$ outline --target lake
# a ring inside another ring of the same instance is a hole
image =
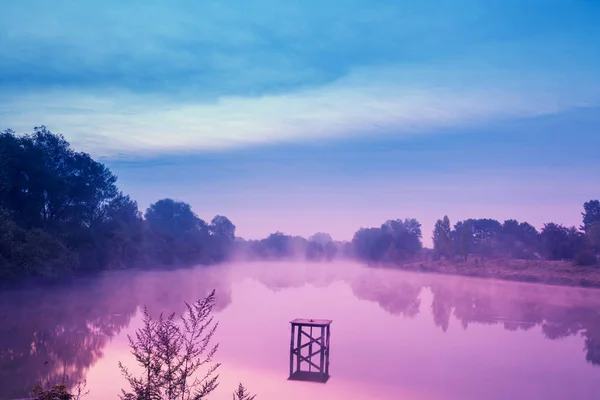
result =
[[[140,308],[146,305],[154,313],[184,312],[184,301],[193,302],[216,289],[216,313],[219,326],[214,338],[220,345],[215,361],[221,362],[219,387],[211,399],[229,399],[240,381],[260,400],[349,399],[478,399],[600,399],[600,290],[559,287],[369,268],[352,263],[251,263],[156,272],[118,272],[57,287],[28,287],[0,292],[0,399],[22,398],[36,381],[68,375],[72,381],[86,378],[89,400],[117,398],[121,388],[128,388],[117,365],[119,361],[135,371],[135,363],[129,352],[127,336],[141,326]],[[331,319],[330,379],[326,384],[289,381],[290,320],[297,318]]]

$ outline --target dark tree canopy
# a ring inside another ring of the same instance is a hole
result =
[[[127,245],[139,239],[140,217],[134,202],[120,193],[116,186],[116,178],[104,165],[93,160],[88,154],[75,152],[61,135],[55,135],[42,126],[34,129],[33,134],[18,136],[9,130],[0,134],[0,162],[3,167],[0,176],[0,206],[3,210],[3,228],[8,232],[4,244],[11,250],[3,251],[4,266],[0,275],[16,278],[22,276],[57,276],[77,270],[103,269],[122,262],[135,255]]]
[[[552,223],[548,223],[544,225],[541,233],[541,237],[543,244],[543,249],[547,258],[551,260],[572,260],[578,253],[582,251],[585,245],[583,234],[574,227],[568,228],[558,224]]]
[[[328,243],[333,242],[332,236],[327,233],[322,232],[318,232],[311,236],[308,240],[311,242],[315,242],[320,244],[324,246]]]
[[[218,262],[227,258],[235,238],[235,227],[225,216],[216,216],[209,226],[192,211],[189,204],[167,198],[152,204],[145,213],[143,219],[136,202],[119,190],[116,185],[117,179],[107,167],[93,159],[87,154],[74,151],[62,135],[53,134],[43,126],[35,129],[32,134],[18,135],[11,131],[0,132],[0,282],[15,280],[30,276],[55,277],[81,272],[94,272],[108,269],[141,266],[175,265]]]
[[[213,218],[209,227],[211,234],[232,241],[235,239],[235,231],[236,227],[228,218],[223,216],[218,215]]]
[[[432,238],[436,257],[447,257],[451,255],[452,251],[452,241],[450,220],[449,220],[448,216],[444,216],[444,218],[436,221],[436,223],[434,227],[433,236]]]
[[[584,203],[584,212],[582,212],[583,222],[582,230],[586,231],[589,227],[595,223],[600,223],[600,200],[591,200]]]
[[[589,226],[586,232],[586,238],[592,250],[596,253],[600,253],[600,222],[595,222]]]
[[[163,235],[165,239],[172,240],[183,236],[188,233],[200,231],[209,231],[206,223],[199,218],[191,209],[190,205],[186,203],[167,198],[150,205],[144,216],[150,230],[159,235]]]
[[[421,238],[422,236],[420,223],[415,219],[407,219],[403,220],[398,219],[387,221],[378,228],[361,228],[356,232],[352,241],[356,257],[363,260],[370,261],[396,261],[407,260],[417,255],[422,247]]]

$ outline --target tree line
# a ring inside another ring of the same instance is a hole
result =
[[[116,187],[117,178],[107,167],[91,158],[88,154],[74,151],[62,135],[53,134],[44,127],[38,127],[32,134],[17,135],[12,131],[0,132],[0,281],[9,281],[31,276],[51,277],[136,266],[169,265],[197,263],[213,263],[223,261],[231,250],[236,228],[225,216],[216,216],[208,223],[199,218],[188,204],[170,199],[161,199],[151,205],[142,216],[135,201]]]
[[[209,223],[198,217],[187,203],[167,198],[156,201],[142,214],[136,202],[118,189],[116,176],[103,164],[94,160],[88,154],[74,151],[62,135],[54,134],[43,126],[35,128],[31,134],[19,135],[9,130],[0,133],[0,282],[14,281],[27,277],[53,278],[75,274],[134,267],[160,267],[219,263],[233,258],[256,259],[279,259],[300,257],[315,261],[348,258],[380,262],[398,262],[428,255],[422,244],[421,224],[415,219],[389,220],[377,228],[360,228],[350,242],[334,241],[327,233],[318,233],[307,239],[276,232],[261,240],[244,240],[235,236],[236,227],[226,216],[217,215]],[[579,264],[593,264],[600,249],[600,201],[592,200],[584,204],[583,224],[579,229],[548,222],[539,233],[531,224],[509,220],[502,223],[491,219],[470,219],[457,222],[452,228],[447,217],[437,221],[433,234],[433,257],[449,259],[467,257],[471,254],[520,258],[536,258],[573,260]]]
[[[451,228],[449,218],[446,216],[436,222],[433,232],[433,241],[434,245],[433,254],[434,258],[467,258],[471,255],[477,255],[485,257],[502,257],[518,259],[537,259],[574,261],[578,265],[594,265],[597,261],[597,255],[600,251],[600,200],[591,200],[583,204],[582,223],[580,228],[564,226],[553,222],[545,223],[540,231],[526,222],[520,222],[512,219],[502,222],[492,219],[470,219],[459,221]]]

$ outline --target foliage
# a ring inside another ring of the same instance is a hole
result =
[[[547,258],[551,260],[573,260],[575,255],[583,251],[585,247],[585,242],[583,234],[574,227],[568,228],[558,224],[552,223],[546,223],[541,231],[541,235],[543,250]]]
[[[233,393],[233,400],[254,400],[256,397],[256,395],[251,395],[248,391],[243,385],[244,384],[240,383],[237,390]]]
[[[129,336],[130,347],[136,361],[142,368],[142,373],[139,377],[133,376],[121,362],[119,366],[130,385],[130,391],[123,390],[119,397],[123,399],[147,400],[151,399],[170,400],[202,400],[218,386],[218,378],[217,371],[220,364],[212,362],[219,345],[210,344],[218,326],[211,315],[215,304],[215,290],[208,295],[192,304],[185,303],[185,311],[181,317],[176,319],[174,313],[166,317],[161,314],[155,319],[149,310],[144,308],[142,327],[137,330],[133,337]],[[36,400],[79,400],[90,392],[86,390],[85,380],[70,388],[68,377],[64,374],[60,383],[50,385],[50,378],[45,386],[38,384],[33,388],[31,396]],[[256,396],[250,395],[241,383],[235,393],[241,399],[253,400]],[[94,342],[88,335],[84,335],[85,342]],[[69,340],[67,346],[72,347],[73,341]],[[102,327],[103,332],[112,328]],[[78,328],[77,335],[83,334]],[[104,322],[114,323],[111,319]],[[133,312],[128,317],[133,317]]]
[[[587,231],[589,227],[595,223],[600,223],[600,200],[591,200],[584,203],[584,210],[582,213],[583,223],[582,230]]]
[[[168,198],[159,200],[155,203],[150,205],[144,216],[150,231],[160,236],[165,240],[171,242],[186,235],[188,233],[198,231],[204,231],[208,232],[208,225],[196,215],[191,209],[190,205],[186,203]]]
[[[17,280],[24,275],[48,277],[54,277],[70,273],[77,268],[77,260],[75,254],[54,236],[38,228],[28,230],[20,227],[13,221],[9,212],[0,208],[0,282]]]
[[[32,395],[34,400],[72,400],[73,396],[66,385],[60,384],[61,385],[56,385],[49,388],[45,390],[41,385],[37,385],[32,389]]]
[[[473,228],[471,223],[471,219],[466,221],[460,221],[456,223],[452,232],[452,237],[453,247],[456,254],[461,256],[466,259],[470,253],[474,243],[473,232]]]
[[[212,220],[209,226],[211,249],[212,257],[213,261],[219,262],[226,261],[230,256],[233,251],[233,247],[235,242],[235,233],[236,227],[227,217],[223,216],[217,215]]]
[[[575,255],[574,260],[575,264],[581,266],[588,266],[595,265],[597,262],[597,258],[595,253],[589,250],[585,250]]]
[[[251,240],[247,241],[239,238],[235,240],[232,252],[245,259],[277,260],[286,259],[306,259],[312,261],[330,261],[337,257],[351,257],[351,249],[348,248],[349,242],[344,242],[334,241],[329,234],[321,232],[314,234],[307,239],[302,237],[289,235],[278,231],[260,240]]]
[[[197,264],[208,260],[205,250],[209,235],[208,225],[193,212],[189,204],[167,198],[150,205],[144,216],[147,225],[146,252],[150,257],[150,261],[155,260],[164,265]]]
[[[527,259],[534,258],[538,251],[540,246],[540,235],[536,228],[526,222],[520,222],[510,219],[503,222],[500,237],[500,252],[505,255],[514,258]]]
[[[212,360],[218,348],[218,344],[213,346],[210,343],[218,325],[213,320],[211,313],[214,306],[215,296],[214,290],[209,296],[190,305],[186,303],[187,311],[181,318],[181,324],[177,323],[174,313],[166,317],[162,314],[156,320],[152,318],[148,310],[144,310],[143,327],[136,331],[135,338],[129,337],[132,353],[143,370],[142,376],[136,378],[119,362],[119,367],[131,386],[131,392],[123,390],[121,398],[128,400],[176,399],[189,400],[202,400],[218,386],[218,375],[215,374],[220,364],[212,364]],[[203,367],[207,368],[200,379],[196,373]]]
[[[451,255],[452,251],[452,243],[450,221],[448,216],[444,216],[444,218],[440,220],[438,219],[435,224],[432,238],[436,257],[447,257]]]
[[[11,131],[0,132],[0,283],[31,277],[56,278],[77,273],[87,273],[140,266],[149,267],[173,267],[224,262],[236,255],[251,259],[306,259],[314,261],[331,260],[336,257],[351,257],[371,262],[400,262],[426,255],[422,248],[421,224],[415,219],[388,220],[379,227],[358,229],[351,242],[334,242],[329,234],[320,231],[307,239],[276,232],[261,240],[246,241],[235,237],[236,227],[227,217],[218,214],[208,223],[196,215],[189,204],[169,198],[163,198],[150,205],[142,217],[136,202],[116,187],[117,178],[109,169],[86,154],[73,150],[63,136],[54,134],[42,126],[34,128],[32,134],[18,135]],[[502,223],[490,218],[470,219],[456,222],[452,230],[447,216],[436,222],[433,231],[433,257],[451,259],[458,256],[466,259],[471,254],[483,257],[540,258],[591,262],[590,254],[600,254],[600,200],[589,200],[583,204],[581,231],[550,222],[539,232],[530,224],[509,219]]]
[[[111,269],[119,269],[138,266],[171,266],[214,263],[226,260],[232,252],[236,227],[224,216],[216,216],[209,225],[193,213],[189,204],[167,198],[158,201],[149,207],[143,219],[136,202],[118,190],[116,183],[117,179],[107,167],[94,160],[87,154],[74,151],[62,135],[53,134],[43,126],[35,128],[32,134],[18,135],[11,131],[0,132],[0,282],[13,281],[29,277],[55,278],[76,273],[90,273]]]
[[[235,233],[236,227],[227,217],[218,215],[213,218],[209,227],[211,234],[215,236],[219,236],[232,242],[235,238]]]
[[[326,233],[320,232],[309,237],[306,247],[306,259],[313,261],[320,261],[324,260],[331,261],[336,256],[338,249],[330,235]]]
[[[0,163],[3,171],[0,175],[0,196],[2,244],[0,280],[13,280],[28,276],[56,277],[82,271],[106,269],[115,264],[130,263],[136,258],[135,247],[136,237],[139,244],[139,233],[124,228],[139,225],[141,221],[135,203],[119,192],[116,186],[116,177],[103,165],[95,161],[88,154],[75,152],[61,135],[55,135],[42,126],[29,135],[17,136],[11,130],[0,134]]]
[[[85,381],[77,383],[74,388],[70,389],[66,383],[65,384],[66,379],[63,379],[63,383],[55,384],[53,385],[47,384],[45,388],[41,383],[34,386],[31,392],[31,398],[34,400],[79,400],[89,393],[86,389],[86,383]]]
[[[309,242],[315,242],[320,244],[324,246],[329,243],[333,242],[332,236],[327,233],[322,232],[318,232],[308,238]]]
[[[596,253],[600,253],[600,222],[595,222],[588,227],[585,234],[587,242],[591,250]]]
[[[422,248],[421,238],[422,236],[420,223],[415,219],[407,219],[403,220],[397,219],[387,221],[378,228],[362,228],[357,231],[352,239],[352,243],[356,257],[363,260],[370,261],[399,261],[409,259],[417,255]]]

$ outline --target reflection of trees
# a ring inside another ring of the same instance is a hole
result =
[[[140,274],[135,281],[135,292],[140,306],[147,306],[153,315],[161,313],[175,313],[179,315],[185,310],[185,302],[189,303],[205,297],[214,289],[216,293],[216,301],[214,310],[218,312],[226,308],[231,302],[231,290],[228,280],[228,274],[225,268],[217,266],[201,267],[191,269],[185,268],[176,270],[164,271],[153,271]]]
[[[235,269],[240,276],[252,278],[265,286],[270,290],[276,292],[283,289],[298,288],[308,284],[318,287],[327,287],[337,280],[339,280],[339,276],[334,267],[330,265],[320,264],[309,264],[293,262],[270,264],[260,263],[243,265]]]
[[[376,272],[384,273],[388,271],[378,271],[374,270],[373,273],[367,273],[351,281],[350,285],[356,297],[362,299],[376,302],[386,311],[394,315],[403,315],[407,317],[414,317],[419,313],[421,301],[419,297],[422,287],[414,282],[408,281],[398,281],[387,279]]]
[[[35,383],[48,380],[52,382],[61,381],[66,374],[71,384],[85,377],[87,370],[102,358],[104,348],[112,338],[126,328],[139,306],[148,305],[152,311],[181,312],[185,301],[191,302],[203,297],[214,288],[217,294],[216,310],[222,310],[231,303],[231,291],[225,280],[227,276],[223,269],[219,271],[211,267],[162,272],[120,273],[86,281],[80,280],[69,286],[9,290],[0,293],[0,394],[0,398],[24,398]]]
[[[526,330],[539,326],[546,339],[554,340],[580,334],[585,338],[586,360],[600,366],[600,293],[582,289],[499,282],[495,281],[449,278],[445,280],[439,278],[428,284],[433,294],[432,309],[434,322],[444,330],[448,329],[450,315],[454,315],[465,330],[470,323],[489,324],[501,324],[508,331]]]
[[[431,294],[431,311],[434,324],[446,332],[449,328],[453,316],[465,330],[471,324],[501,325],[507,331],[528,330],[538,326],[546,339],[553,340],[575,335],[583,335],[587,361],[595,365],[600,365],[600,291],[596,290],[519,283],[428,274],[408,273],[384,269],[371,269],[349,265],[338,269],[334,279],[319,267],[318,277],[327,277],[327,282],[339,280],[348,282],[357,298],[377,302],[381,308],[393,315],[416,316],[421,310],[422,289],[428,289]],[[263,272],[259,280],[272,291],[290,287],[300,287],[308,283],[315,284],[315,272],[300,273],[301,268],[295,268],[293,274],[285,274],[286,268],[277,268],[271,265],[270,272]],[[309,272],[315,266],[304,266]]]
[[[102,355],[102,350],[109,340],[128,324],[136,309],[136,305],[126,284],[121,282],[102,279],[96,282],[85,282],[69,288],[53,288],[7,291],[0,294],[0,373],[3,383],[0,388],[0,398],[15,398],[24,397],[35,383],[42,380],[61,381],[64,375],[68,376],[70,382],[80,380],[86,372]]]
[[[472,323],[492,325],[500,324],[508,331],[527,330],[539,326],[546,339],[554,340],[575,335],[583,335],[585,344],[586,360],[595,365],[600,365],[600,291],[574,288],[502,282],[500,281],[431,275],[408,274],[385,270],[368,270],[351,281],[351,285],[356,296],[366,300],[377,301],[382,308],[394,315],[415,316],[419,311],[421,289],[430,289],[432,296],[431,311],[434,324],[440,327],[444,332],[448,330],[452,315],[460,324],[464,330]]]
[[[366,278],[352,282],[353,288],[359,287],[363,290],[353,290],[359,298],[377,301],[382,308],[393,314],[411,315],[418,312],[419,294],[423,288],[429,288],[432,294],[431,310],[434,323],[445,332],[449,328],[451,316],[460,322],[463,329],[474,323],[491,325],[502,324],[503,328],[510,331],[528,330],[538,325],[547,339],[554,340],[574,335],[582,335],[585,341],[586,361],[600,366],[600,291],[571,288],[501,282],[489,280],[456,277],[424,276],[417,278],[412,275],[386,270],[384,274],[368,273]],[[368,279],[374,280],[367,285]]]

